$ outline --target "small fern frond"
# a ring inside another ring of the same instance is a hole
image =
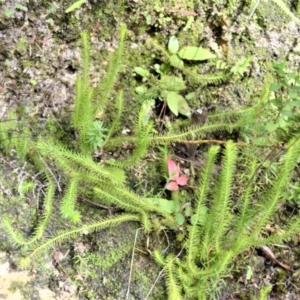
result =
[[[184,73],[192,78],[192,80],[203,86],[210,84],[219,84],[230,79],[232,76],[232,74],[230,73],[223,73],[225,72],[211,74],[207,74],[201,75],[194,72],[185,68],[181,69]]]
[[[120,225],[121,223],[133,221],[140,221],[140,217],[136,215],[126,214],[117,216],[111,217],[97,221],[92,222],[88,224],[81,225],[77,228],[69,230],[64,230],[59,232],[54,236],[47,239],[47,240],[33,246],[28,252],[29,254],[24,258],[20,260],[19,265],[21,269],[28,267],[28,264],[33,261],[36,256],[40,253],[45,251],[50,248],[55,246],[58,242],[73,238],[84,233],[89,233],[101,230],[108,227],[114,227]]]

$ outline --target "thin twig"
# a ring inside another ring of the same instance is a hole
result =
[[[159,273],[151,287],[148,293],[144,299],[145,300],[149,299],[148,298],[151,294],[157,282],[162,275],[164,271],[165,267],[159,272]]]
[[[260,0],[257,0],[248,18],[250,20],[258,6],[260,2]]]
[[[166,249],[165,249],[161,252],[165,253],[168,249],[170,246],[170,244],[168,236],[165,230],[163,230],[164,233],[166,237],[167,241],[167,245]]]
[[[138,234],[139,230],[143,229],[142,228],[138,228],[136,231],[132,253],[130,269],[128,284],[128,287],[126,295],[126,300],[128,300],[130,295],[130,288],[132,276],[133,265],[134,259],[135,248],[137,241]]]
[[[98,203],[96,203],[90,200],[86,199],[82,197],[78,197],[79,201],[80,199],[81,201],[97,207],[100,208],[102,208],[108,210],[110,215],[112,215],[112,208]]]
[[[59,182],[55,176],[50,168],[44,160],[40,154],[39,157],[39,158],[45,166],[46,168],[52,176],[54,179],[57,185],[58,191],[61,192],[62,192],[62,188],[60,186]]]

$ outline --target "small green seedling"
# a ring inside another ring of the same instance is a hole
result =
[[[300,130],[299,121],[300,123],[300,74],[293,72],[289,72],[285,70],[285,63],[274,63],[273,67],[277,74],[277,80],[270,85],[271,98],[264,108],[266,112],[270,111],[274,112],[268,116],[261,124],[259,128],[260,132],[258,133],[274,133],[278,141],[280,141],[295,134],[298,134]]]
[[[191,110],[185,98],[179,93],[186,89],[185,81],[179,76],[170,75],[171,68],[174,67],[180,69],[184,69],[184,60],[197,61],[201,61],[215,58],[216,56],[208,50],[200,47],[188,46],[180,48],[178,39],[174,36],[171,36],[168,42],[168,51],[163,50],[168,57],[168,62],[154,65],[154,70],[160,75],[160,79],[156,79],[153,85],[159,91],[150,98],[151,99],[159,98],[161,101],[165,101],[173,114],[177,116],[180,114],[189,117],[191,116]],[[143,82],[149,81],[151,75],[149,71],[141,67],[134,68],[134,72],[142,77]],[[137,94],[146,96],[151,94],[151,87],[149,91],[145,85],[141,86],[138,86],[135,90]]]
[[[189,46],[185,46],[181,48],[179,46],[179,42],[178,40],[175,36],[171,36],[168,43],[168,52],[170,53],[169,60],[170,65],[176,68],[182,69],[184,66],[184,60],[195,61],[201,61],[216,58],[216,57],[217,56],[207,49],[201,47]]]
[[[94,151],[101,147],[105,141],[106,133],[108,130],[104,127],[102,122],[100,121],[95,121],[89,131],[87,135],[87,140],[89,144],[93,150]]]

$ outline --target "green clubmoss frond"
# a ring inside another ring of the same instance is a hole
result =
[[[120,69],[122,58],[124,52],[125,46],[125,41],[126,33],[127,29],[125,24],[121,24],[120,29],[118,44],[117,48],[110,58],[107,72],[105,76],[100,85],[96,88],[95,92],[96,102],[96,107],[95,114],[106,107],[107,102],[112,91],[114,85],[117,79],[117,76]]]
[[[165,259],[162,255],[158,250],[154,250],[153,252],[153,256],[155,260],[160,266],[164,266],[166,264],[166,260]]]
[[[118,93],[115,106],[115,113],[113,113],[112,120],[112,122],[109,127],[108,133],[107,133],[105,141],[103,145],[107,144],[106,143],[112,136],[114,134],[119,130],[122,114],[124,107],[124,99],[123,92],[121,89]]]
[[[204,169],[200,172],[199,186],[196,192],[196,205],[193,224],[190,228],[187,243],[187,258],[189,266],[191,272],[193,272],[195,265],[197,251],[196,250],[201,242],[201,238],[200,227],[202,223],[201,221],[203,208],[207,201],[208,191],[209,193],[211,175],[218,152],[220,148],[219,146],[212,146],[209,150],[208,155]]]
[[[232,124],[224,123],[222,124],[209,124],[202,126],[194,126],[179,133],[170,133],[159,135],[153,135],[150,139],[150,144],[155,145],[163,144],[173,142],[181,142],[182,140],[186,140],[193,139],[195,136],[204,135],[207,133],[212,132],[224,130],[228,130],[229,131],[235,128],[241,127],[242,123],[238,123]]]
[[[78,153],[72,152],[72,151],[57,143],[55,144],[49,141],[47,142],[43,142],[39,141],[37,144],[37,147],[42,154],[47,157],[51,157],[55,159],[58,164],[66,171],[67,171],[71,174],[74,173],[74,170],[85,170],[87,174],[95,175],[104,180],[108,180],[118,185],[123,183],[125,178],[124,173],[119,171],[118,174],[121,177],[116,177],[116,174],[112,174],[112,172],[106,170],[104,166],[99,164],[95,163],[89,155]]]
[[[208,118],[208,122],[213,124],[222,123],[228,123],[230,124],[238,122],[243,120],[242,124],[245,124],[251,120],[256,116],[257,112],[256,113],[257,107],[246,107],[248,108],[243,108],[239,110],[234,111],[218,112],[209,114]]]
[[[90,46],[88,33],[84,30],[81,34],[82,46],[82,62],[83,60],[82,76],[76,79],[76,91],[75,104],[74,111],[72,115],[72,123],[76,130],[77,129],[79,133],[80,145],[81,150],[85,153],[90,153],[91,151],[90,147],[87,141],[87,134],[93,122],[94,117],[92,105],[93,95],[93,89],[90,85],[89,77],[90,59],[89,52],[90,54]]]
[[[9,234],[14,244],[19,245],[17,246],[24,245],[30,245],[32,244],[42,237],[45,231],[45,229],[48,224],[51,217],[52,210],[53,200],[55,189],[54,183],[50,183],[47,189],[45,198],[44,203],[44,211],[42,216],[40,219],[38,224],[37,224],[33,234],[32,235],[29,239],[25,239],[20,232],[14,229],[8,216],[4,217],[2,222],[6,230]]]
[[[181,292],[181,287],[179,283],[177,276],[176,278],[177,269],[174,262],[175,258],[174,256],[170,255],[166,258],[167,262],[165,266],[165,274],[166,282],[168,290],[168,299],[171,300],[179,300],[183,299]]]
[[[64,230],[59,232],[54,236],[47,239],[47,240],[33,246],[28,251],[28,256],[20,260],[19,264],[20,268],[24,268],[28,267],[28,264],[33,261],[36,256],[40,253],[45,251],[54,246],[59,242],[72,238],[76,237],[84,233],[98,231],[108,227],[114,227],[120,225],[121,223],[133,221],[138,221],[141,219],[136,215],[125,214],[114,217],[111,217],[97,221],[92,222],[88,224],[84,224],[77,228],[69,230]]]
[[[103,198],[109,203],[111,203],[117,205],[117,206],[122,208],[129,212],[137,212],[142,213],[143,211],[141,207],[142,206],[137,205],[136,202],[140,203],[139,200],[134,197],[134,198],[135,199],[131,198],[132,201],[129,201],[125,198],[123,198],[111,192],[111,193],[107,191],[102,190],[104,189],[94,188],[94,192],[99,196],[102,198]]]
[[[76,176],[71,179],[71,180],[66,191],[64,196],[62,200],[62,203],[60,209],[62,216],[70,220],[74,223],[78,223],[79,222],[81,217],[79,212],[75,210],[75,203],[77,198],[78,190],[78,177]]]
[[[83,67],[82,69],[83,77],[82,75],[83,80],[82,80],[84,88],[89,86],[90,62],[90,41],[88,32],[84,30],[84,31],[81,32],[82,50],[82,62]]]
[[[173,217],[168,213],[159,207],[155,205],[151,204],[138,196],[138,195],[123,187],[114,186],[110,186],[106,185],[101,188],[102,189],[96,188],[94,189],[96,193],[104,197],[107,201],[118,205],[126,210],[130,212],[136,211],[142,213],[142,212],[147,213],[154,212],[164,217],[168,223],[169,227],[175,227],[176,222]]]
[[[260,232],[271,218],[278,206],[280,199],[281,194],[283,189],[288,181],[292,170],[295,166],[300,155],[300,140],[293,140],[290,142],[290,146],[287,152],[283,157],[283,163],[280,169],[280,171],[273,185],[261,198],[261,205],[260,212],[256,214],[255,221],[255,227],[252,232],[250,237],[250,241],[257,239]]]
[[[251,224],[253,224],[252,205],[251,201],[254,193],[254,189],[256,177],[255,175],[258,167],[258,162],[255,156],[249,154],[244,156],[244,166],[245,172],[243,172],[243,178],[240,178],[240,181],[245,187],[242,194],[238,202],[237,206],[240,210],[238,220],[235,226],[235,230],[237,234],[236,239],[238,242],[246,234],[248,234],[250,229]],[[248,150],[243,150],[246,151]]]
[[[221,251],[221,244],[223,240],[230,221],[230,215],[231,193],[234,173],[237,156],[237,147],[232,141],[228,141],[226,144],[225,150],[222,162],[222,169],[220,177],[219,182],[214,199],[214,203],[212,208],[210,218],[214,219],[214,232],[213,234],[215,242],[214,241],[214,246],[217,252]]]
[[[295,21],[296,21],[296,23],[300,24],[300,19],[295,16],[286,5],[282,0],[271,0],[275,3],[276,3],[281,10]]]

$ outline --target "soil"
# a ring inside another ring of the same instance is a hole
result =
[[[194,109],[212,105],[225,110],[233,110],[252,103],[253,99],[259,96],[264,78],[270,71],[270,62],[287,61],[289,66],[299,72],[300,58],[300,27],[295,20],[291,20],[273,1],[262,1],[250,19],[250,1],[195,1],[170,2],[129,0],[99,1],[88,0],[79,8],[68,14],[64,11],[75,1],[26,1],[0,0],[0,123],[9,118],[9,111],[15,111],[21,127],[25,119],[30,119],[30,125],[33,136],[22,136],[21,139],[36,138],[51,127],[56,136],[65,136],[69,133],[70,144],[76,142],[76,136],[70,127],[70,113],[73,109],[76,77],[81,73],[81,48],[80,31],[88,30],[91,40],[91,80],[96,85],[105,73],[110,53],[116,49],[120,21],[126,23],[129,30],[127,41],[127,51],[115,90],[124,89],[126,102],[122,127],[124,132],[131,132],[136,118],[136,101],[134,89],[140,82],[133,70],[137,65],[149,69],[161,59],[161,54],[145,42],[153,36],[165,47],[171,35],[176,35],[181,42],[210,49],[216,53],[220,62],[230,66],[242,58],[251,57],[251,65],[243,74],[223,83],[206,85],[190,104]],[[166,289],[160,268],[150,256],[151,249],[168,247],[168,240],[172,238],[172,233],[144,235],[135,222],[120,227],[82,236],[67,243],[63,243],[37,260],[34,268],[24,271],[18,269],[17,264],[23,250],[13,244],[3,229],[0,234],[0,299],[105,299],[167,299]],[[300,234],[287,243],[270,247],[276,261],[263,249],[250,249],[236,260],[230,275],[220,283],[216,299],[257,299],[258,291],[268,284],[272,284],[272,290],[267,299],[300,299],[299,279],[300,275]],[[8,213],[15,218],[14,227],[29,235],[41,203],[40,197],[46,191],[42,181],[29,163],[19,164],[16,151],[0,156],[0,217]],[[285,202],[269,230],[280,227],[294,210],[299,210],[299,203]],[[87,220],[109,215],[110,211],[99,207],[86,208],[86,203],[79,201],[79,207]],[[147,162],[132,171],[132,186],[137,190],[144,184],[140,174],[148,169]],[[36,188],[30,196],[20,202],[20,186],[25,181],[34,182]],[[46,232],[50,235],[59,229],[70,228],[62,219],[53,219]],[[209,63],[202,63],[199,71],[203,74],[219,71]],[[300,12],[299,1],[287,1],[288,7],[296,14]],[[115,157],[124,155],[125,149],[122,153],[112,151],[108,154]],[[183,30],[189,20],[193,20],[190,28]],[[283,268],[281,264],[291,266],[293,271]],[[152,113],[158,118],[159,108]],[[191,92],[196,86],[190,86]],[[112,94],[112,102],[116,95]],[[132,258],[133,245],[135,250]],[[111,108],[108,103],[108,113]]]

